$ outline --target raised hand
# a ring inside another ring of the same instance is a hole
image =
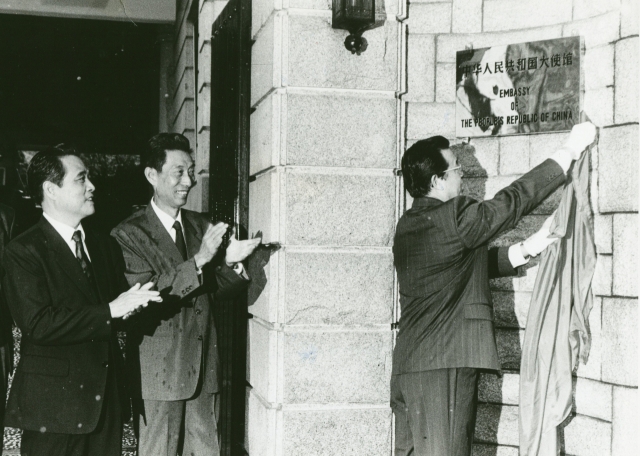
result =
[[[209,224],[207,229],[203,237],[199,252],[194,257],[197,267],[201,268],[212,260],[218,251],[228,227],[226,223],[220,222],[215,225]]]
[[[163,301],[158,291],[150,290],[155,285],[151,281],[142,286],[138,283],[136,284],[127,291],[121,294],[113,301],[109,305],[112,318],[126,318],[132,314],[147,306],[150,301],[159,302]]]
[[[227,246],[225,260],[228,266],[233,266],[250,256],[256,248],[261,242],[261,237],[240,241],[240,240],[235,239],[235,226],[231,233],[229,245]]]
[[[574,125],[568,138],[563,147],[570,150],[573,159],[576,160],[580,157],[582,153],[590,144],[594,142],[597,130],[595,126],[590,122],[586,122]]]

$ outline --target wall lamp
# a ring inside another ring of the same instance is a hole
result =
[[[367,46],[367,40],[361,35],[367,30],[374,27],[376,23],[375,6],[375,0],[332,0],[332,28],[339,29],[348,30],[350,34],[346,38],[344,43],[346,48],[353,54],[360,54],[366,50]]]

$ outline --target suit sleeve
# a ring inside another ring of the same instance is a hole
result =
[[[155,283],[158,291],[165,297],[170,297],[182,299],[201,286],[194,259],[190,259],[161,273],[157,273],[145,258],[134,239],[124,230],[116,228],[111,233],[121,246],[125,264],[125,276],[129,285],[132,286],[138,283],[142,285],[150,281]]]
[[[214,294],[215,299],[220,299],[225,300],[232,299],[238,295],[248,284],[250,281],[242,277],[235,271],[227,266],[224,261],[220,261],[221,264],[217,266],[209,265],[204,270],[204,285],[208,287]]]
[[[518,275],[518,269],[513,267],[509,258],[508,253],[509,247],[494,247],[489,249],[488,254],[488,265],[489,279],[493,278],[514,276]]]
[[[468,197],[460,197],[455,199],[455,224],[460,238],[467,248],[475,248],[486,243],[501,232],[512,229],[521,218],[532,210],[565,181],[565,175],[561,167],[553,160],[549,159],[497,193],[493,199],[480,202]]]
[[[25,336],[37,345],[71,345],[96,340],[109,340],[111,336],[111,318],[109,306],[86,305],[74,308],[61,305],[53,305],[45,271],[34,252],[20,244],[12,243],[5,250],[3,262],[4,269],[3,286],[9,307],[17,325]]]

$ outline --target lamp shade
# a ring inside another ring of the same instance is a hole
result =
[[[348,30],[352,33],[363,30],[375,23],[375,0],[333,0],[332,9],[332,27],[335,29],[341,29]]]

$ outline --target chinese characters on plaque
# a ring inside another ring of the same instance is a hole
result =
[[[469,137],[549,132],[568,130],[575,124],[580,122],[581,98],[581,37],[564,38],[462,51],[457,52],[456,67],[456,137]]]

